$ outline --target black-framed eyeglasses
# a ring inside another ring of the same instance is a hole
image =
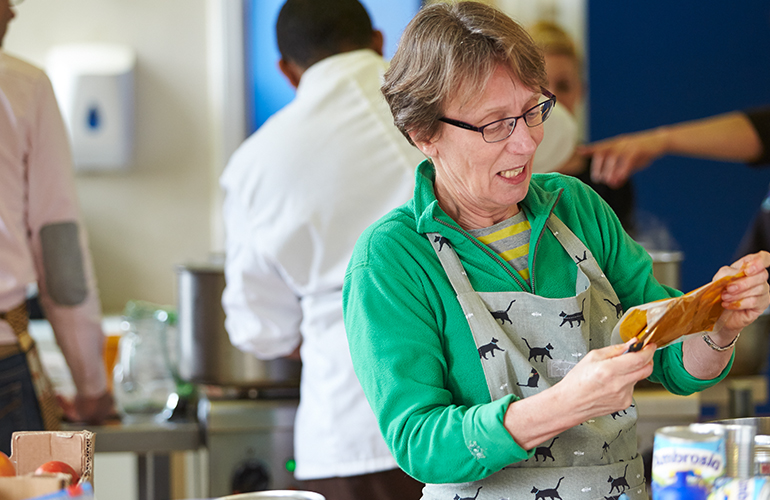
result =
[[[509,117],[494,121],[479,127],[460,121],[445,117],[439,118],[439,121],[461,128],[481,133],[485,142],[490,143],[499,142],[509,137],[512,133],[519,119],[523,119],[528,127],[534,127],[543,123],[550,115],[556,103],[556,96],[546,89],[541,86],[542,97],[545,99],[526,111],[522,115],[515,117]]]

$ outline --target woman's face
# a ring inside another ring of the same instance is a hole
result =
[[[545,64],[548,77],[548,89],[556,95],[560,105],[562,105],[574,115],[578,104],[582,98],[582,83],[578,66],[578,62],[572,57],[566,55],[553,53],[544,55]]]
[[[433,160],[436,170],[435,190],[440,206],[464,228],[470,229],[490,226],[518,213],[518,204],[526,195],[530,181],[532,159],[543,136],[543,126],[528,127],[523,119],[518,119],[512,134],[508,138],[496,143],[485,143],[481,133],[442,123],[437,136],[427,141],[415,141],[418,147]],[[537,104],[542,94],[526,87],[502,66],[498,66],[484,90],[463,105],[456,99],[447,105],[443,116],[479,127],[502,118],[519,116]]]

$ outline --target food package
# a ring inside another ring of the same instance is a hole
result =
[[[746,274],[741,270],[732,275],[721,278],[679,297],[652,302],[630,308],[623,316],[613,330],[612,339],[613,343],[624,343],[634,338],[639,340],[629,349],[635,351],[640,350],[649,343],[655,343],[660,349],[691,334],[713,331],[724,310],[721,297],[725,288]]]

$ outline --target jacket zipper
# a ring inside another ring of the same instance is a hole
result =
[[[519,277],[508,269],[500,259],[498,255],[493,253],[483,246],[474,238],[460,228],[459,232],[478,248],[491,257],[522,289],[526,290],[526,285],[521,282]],[[535,253],[532,260],[531,281],[531,286],[532,294],[536,294],[535,281],[535,275],[534,271],[537,252],[543,235],[548,228],[544,227],[539,236],[535,246]],[[458,231],[458,228],[447,223],[434,216],[433,220],[446,227],[453,230]],[[548,218],[552,214],[563,192],[559,191],[557,197],[548,214]]]
[[[461,228],[459,232],[478,248],[494,259],[494,260],[508,275],[512,277],[517,284],[524,290],[526,290],[526,285],[521,282],[520,279],[505,266],[498,256],[480,244],[480,242],[462,230]],[[432,219],[444,226],[453,230],[458,231],[457,228],[435,217]]]

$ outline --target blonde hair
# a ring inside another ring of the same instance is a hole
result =
[[[528,33],[512,19],[495,8],[476,1],[462,1],[455,3],[439,3],[424,7],[406,27],[381,89],[390,107],[396,125],[411,143],[410,131],[420,140],[429,140],[437,133],[445,105],[451,100],[458,98],[465,102],[485,87],[497,65],[503,65],[526,87],[537,90],[548,82],[542,54]]]
[[[559,25],[550,21],[539,21],[529,28],[529,32],[535,42],[545,54],[563,55],[579,61],[580,57],[573,41],[569,34]]]

